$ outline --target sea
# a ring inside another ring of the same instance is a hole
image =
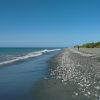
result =
[[[61,49],[57,48],[10,48],[6,47],[8,48],[0,48],[0,100],[35,100],[33,92],[36,87],[36,83],[40,80],[46,78],[46,77],[48,73],[48,60],[49,60],[54,56],[59,53]]]

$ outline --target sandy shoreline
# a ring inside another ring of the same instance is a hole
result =
[[[95,56],[89,53],[87,54],[81,51],[79,51],[72,49],[64,49],[60,54],[51,60],[50,65],[50,72],[51,78],[40,82],[40,84],[37,90],[38,90],[38,99],[36,100],[100,100],[100,63],[96,58]]]

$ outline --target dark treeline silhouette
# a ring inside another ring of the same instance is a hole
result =
[[[79,46],[80,48],[100,48],[100,42],[94,42],[90,43],[87,43]],[[78,47],[78,46],[74,46],[74,47]]]

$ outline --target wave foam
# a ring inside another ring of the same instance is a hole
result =
[[[32,52],[26,55],[21,57],[17,57],[11,60],[1,62],[0,65],[0,66],[3,65],[8,64],[22,60],[24,60],[30,58],[31,58],[42,55],[46,53],[50,53],[49,52],[61,50],[62,49],[55,49],[51,50],[45,49],[46,50],[36,51],[37,52]]]

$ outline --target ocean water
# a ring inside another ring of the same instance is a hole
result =
[[[36,100],[33,92],[36,87],[37,82],[42,79],[46,78],[48,70],[48,65],[47,61],[53,57],[55,55],[59,53],[59,49],[51,48],[0,48],[0,100]],[[16,63],[16,62],[20,62],[21,63]]]
[[[16,62],[25,60],[31,58],[42,55],[49,52],[58,50],[60,49],[50,48],[0,48],[0,66],[13,63]]]

